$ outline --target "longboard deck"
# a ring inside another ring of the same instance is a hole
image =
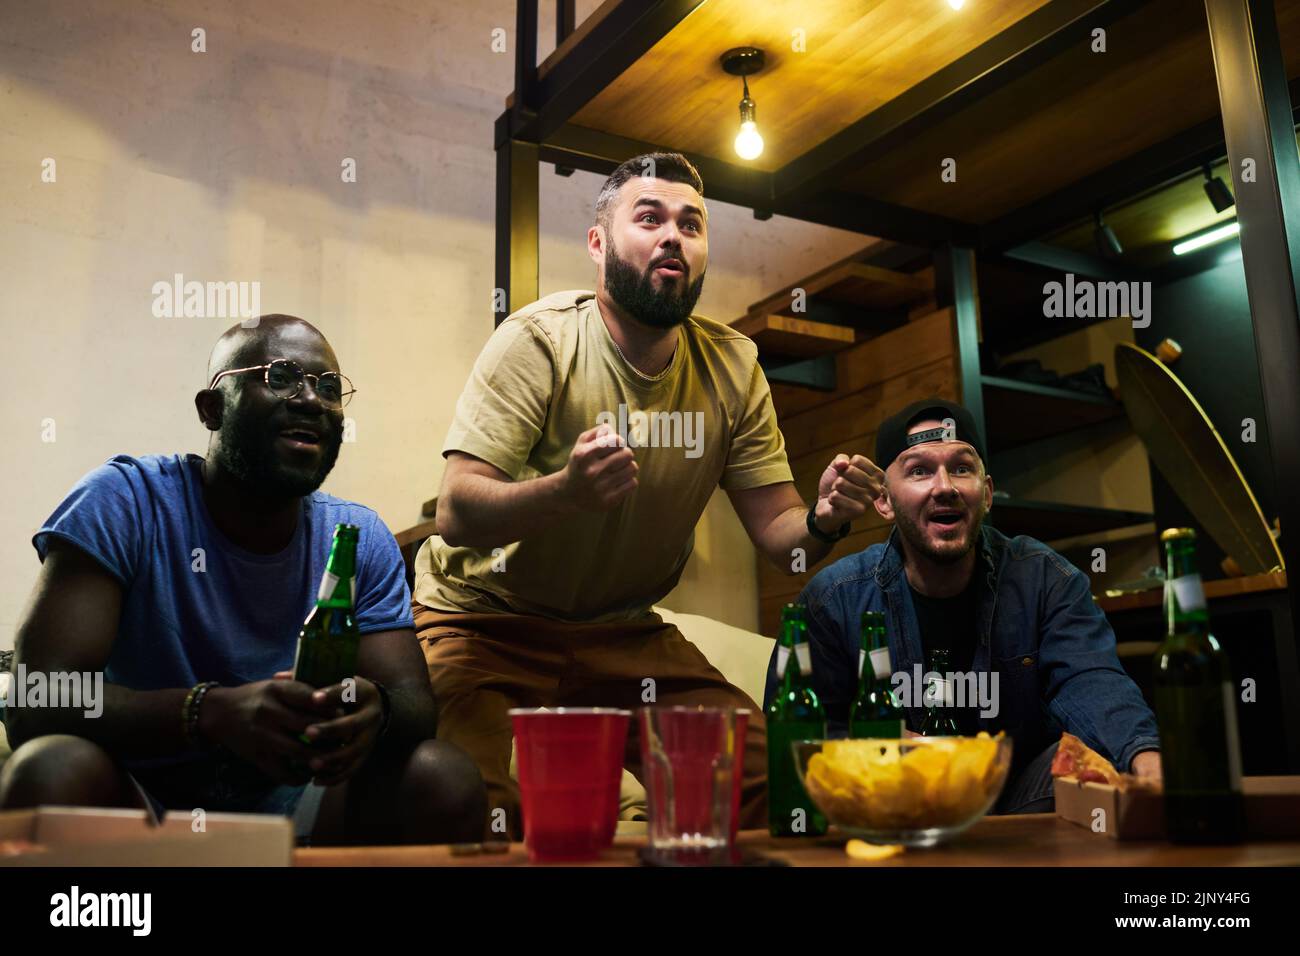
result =
[[[1229,449],[1199,403],[1177,376],[1154,355],[1130,343],[1118,343],[1115,348],[1115,362],[1123,405],[1136,433],[1141,437],[1151,458],[1179,497],[1223,551],[1237,562],[1245,574],[1264,573],[1283,566],[1283,559],[1257,501]]]

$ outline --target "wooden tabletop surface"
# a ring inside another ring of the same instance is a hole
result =
[[[1189,847],[1153,841],[1117,841],[1046,813],[985,818],[952,843],[926,850],[908,850],[885,861],[868,863],[848,859],[841,838],[775,839],[763,831],[742,831],[738,841],[743,848],[795,866],[1121,866],[1125,867],[1198,866],[1300,866],[1300,840],[1260,841],[1230,847]],[[513,843],[505,853],[457,856],[444,846],[309,848],[295,850],[295,866],[530,866],[523,843]],[[587,866],[629,866],[638,864],[637,850],[646,844],[644,837],[618,837],[613,847]]]

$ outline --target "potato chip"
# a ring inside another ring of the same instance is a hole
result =
[[[900,845],[873,845],[857,839],[851,839],[846,844],[845,849],[848,856],[852,859],[859,861],[875,862],[895,856],[903,852],[904,847]]]

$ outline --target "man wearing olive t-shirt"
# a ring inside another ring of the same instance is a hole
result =
[[[441,539],[427,542],[416,559],[415,618],[440,706],[440,733],[476,758],[487,782],[490,808],[506,808],[513,833],[518,834],[518,789],[510,775],[510,707],[686,705],[745,706],[753,711],[745,753],[741,826],[765,826],[765,727],[756,704],[724,678],[678,631],[649,610],[674,588],[691,553],[694,527],[716,487],[723,487],[755,546],[789,574],[795,548],[818,562],[879,490],[880,472],[865,457],[840,454],[828,464],[811,510],[796,492],[754,342],[729,327],[691,314],[708,264],[707,216],[698,172],[679,154],[652,154],[627,161],[610,176],[597,200],[596,221],[587,234],[588,253],[597,266],[597,292],[557,292],[512,314],[492,335],[473,369],[442,451],[448,460],[436,514]],[[624,761],[637,774],[640,750],[633,732]]]

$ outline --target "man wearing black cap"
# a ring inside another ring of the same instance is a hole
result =
[[[1006,730],[1014,741],[1012,774],[994,812],[1041,812],[1053,809],[1050,767],[1061,731],[1068,731],[1112,761],[1118,769],[1156,778],[1161,773],[1154,716],[1118,661],[1113,631],[1091,598],[1088,578],[1045,544],[1025,536],[1009,538],[983,522],[992,504],[993,482],[986,472],[984,446],[970,413],[960,405],[937,398],[916,402],[883,422],[877,432],[875,462],[886,471],[884,491],[874,502],[877,512],[895,526],[888,540],[834,563],[816,575],[798,599],[808,607],[814,685],[826,708],[831,736],[843,735],[859,678],[860,619],[865,611],[885,612],[895,689],[904,699],[909,729],[919,728],[925,709],[919,689],[910,693],[913,675],[926,671],[936,649],[948,652],[950,682],[979,692],[962,694],[953,712],[960,733]],[[766,699],[770,701],[776,689],[775,661],[770,665]]]

